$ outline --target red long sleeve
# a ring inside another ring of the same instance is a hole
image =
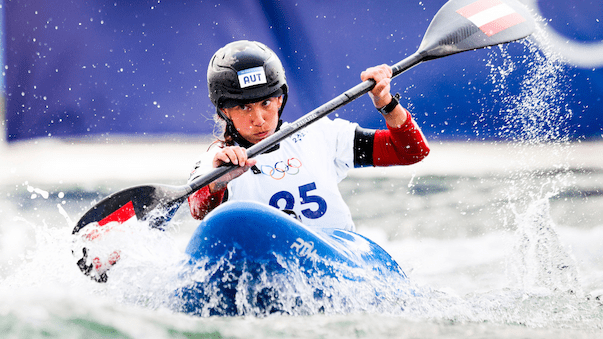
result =
[[[211,211],[221,204],[223,199],[226,188],[214,193],[210,193],[209,186],[205,186],[193,194],[188,197],[188,200],[190,212],[193,218],[201,220]]]
[[[373,166],[408,165],[419,162],[428,155],[430,150],[426,140],[420,129],[407,111],[407,118],[406,123],[398,128],[393,128],[388,125],[388,130],[377,130],[374,137],[373,156]]]

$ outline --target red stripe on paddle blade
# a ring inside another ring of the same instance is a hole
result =
[[[479,27],[488,37],[492,36],[504,30],[526,21],[527,20],[517,13],[513,13],[488,23]]]
[[[103,219],[98,222],[99,226],[103,226],[111,222],[123,223],[130,219],[136,215],[132,201],[129,202]]]

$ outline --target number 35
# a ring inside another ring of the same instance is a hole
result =
[[[301,211],[301,212],[306,218],[313,219],[319,218],[325,214],[327,209],[327,203],[322,197],[315,195],[308,195],[308,192],[316,190],[316,185],[314,182],[298,187],[302,205],[312,203],[316,203],[319,207],[315,210],[308,208]],[[280,200],[285,200],[285,209],[292,210],[295,204],[295,199],[292,193],[285,191],[281,191],[274,194],[271,198],[269,204],[274,207],[279,208],[278,204]]]

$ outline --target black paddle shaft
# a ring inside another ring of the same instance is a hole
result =
[[[426,32],[418,51],[392,66],[393,78],[424,61],[435,59],[469,50],[473,50],[518,40],[526,37],[532,34],[535,28],[535,21],[527,9],[516,0],[489,1],[485,0],[450,0],[435,15]],[[251,158],[261,154],[286,138],[316,121],[367,93],[376,85],[372,79],[361,83],[343,93],[290,124],[284,126],[281,130],[248,149],[247,156]],[[236,166],[225,166],[195,180],[189,184],[191,193],[207,185],[232,170]],[[482,26],[477,26],[478,19],[466,16],[478,10],[481,21],[486,23]],[[499,3],[487,9],[487,3]],[[488,16],[493,21],[488,22]]]
[[[263,153],[283,140],[297,132],[365,94],[374,88],[375,84],[375,80],[369,79],[357,85],[303,116],[294,122],[283,126],[279,131],[247,149],[246,152],[248,158],[252,158]],[[196,179],[188,185],[190,194],[205,186],[221,177],[237,167],[229,164],[216,169],[209,173]],[[420,63],[425,56],[417,52],[392,67],[394,77],[400,74],[406,70]]]
[[[469,50],[477,49],[518,40],[528,36],[535,30],[535,21],[527,9],[516,0],[449,0],[435,15],[426,32],[418,51],[392,66],[393,78],[422,62]],[[236,166],[230,165],[217,168],[184,186],[150,185],[132,187],[108,196],[93,207],[80,219],[73,231],[74,234],[90,223],[117,219],[115,215],[121,213],[125,205],[132,206],[138,220],[150,220],[151,225],[160,226],[169,220],[182,202],[190,195],[236,168]],[[247,157],[252,158],[263,153],[288,137],[370,91],[375,85],[374,80],[367,80],[357,85],[293,122],[284,126],[276,133],[247,149]]]

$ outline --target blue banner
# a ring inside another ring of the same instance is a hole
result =
[[[291,92],[283,118],[292,121],[359,83],[361,71],[370,66],[384,63],[393,64],[416,51],[432,18],[445,1],[439,0],[418,2],[371,0],[296,1],[158,1],[92,0],[81,2],[66,0],[19,0],[4,2],[4,31],[2,45],[5,54],[6,140],[11,141],[41,137],[184,134],[189,135],[212,133],[214,109],[207,95],[206,72],[209,59],[218,48],[231,41],[242,39],[261,41],[274,49],[284,63]],[[600,116],[603,109],[603,3],[599,1],[568,2],[561,0],[525,0],[525,4],[543,18],[543,29],[527,42],[518,42],[495,48],[467,52],[421,64],[393,80],[392,91],[399,92],[427,136],[437,140],[493,140],[515,138],[526,133],[530,115],[540,116],[558,135],[578,139],[601,139],[603,125]],[[370,128],[384,128],[384,123],[365,96],[338,111],[337,115]],[[529,101],[540,99],[541,112],[532,115]],[[558,57],[565,62],[551,62]]]
[[[5,92],[6,88],[5,81],[5,59],[4,61],[5,53],[5,48],[4,25],[5,21],[4,14],[4,1],[0,0],[0,143],[4,143],[5,139],[6,129],[6,123],[5,114],[6,110],[5,103]]]

